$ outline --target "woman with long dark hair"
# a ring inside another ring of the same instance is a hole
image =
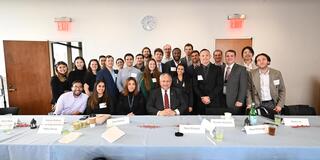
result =
[[[52,78],[51,76],[51,85],[52,95],[51,104],[54,105],[56,105],[55,104],[60,96],[60,95],[69,90],[71,89],[69,88],[68,87],[68,83],[67,79],[68,73],[68,67],[66,63],[62,61],[59,61],[55,66],[55,74]]]
[[[84,79],[84,90],[87,95],[90,96],[91,93],[93,92],[94,86],[96,79],[97,72],[100,71],[100,67],[99,62],[97,59],[91,59],[89,62],[88,66],[88,70]]]
[[[82,57],[78,56],[80,57],[76,57],[74,61],[74,70],[70,72],[68,77],[69,91],[71,88],[72,84],[75,80],[79,80],[82,84],[84,84],[84,80],[86,73],[87,69],[86,66],[85,61]]]
[[[146,100],[148,97],[152,89],[159,87],[159,78],[161,73],[159,71],[157,67],[157,64],[155,60],[154,59],[150,59],[147,63],[147,65],[145,69],[144,70],[142,79],[140,83],[140,88],[142,93]]]

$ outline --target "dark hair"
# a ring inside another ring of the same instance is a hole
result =
[[[106,58],[108,59],[109,58],[113,58],[113,56],[109,55],[107,55]],[[121,57],[120,59],[122,60]],[[119,58],[118,57],[118,59],[119,59]]]
[[[242,58],[243,56],[244,52],[247,48],[252,54],[253,57],[254,55],[254,51],[252,47],[251,46],[247,46],[243,48],[241,54]]]
[[[255,57],[255,61],[254,61],[257,66],[257,58],[261,56],[267,57],[266,58],[268,62],[268,66],[270,64],[271,60],[270,56],[269,56],[265,53],[261,53],[259,54]]]
[[[79,83],[83,85],[83,84],[80,80],[76,80],[72,82],[72,86],[77,83]]]
[[[83,69],[85,72],[87,70],[85,60],[84,61],[83,57],[79,56],[75,58],[74,63],[74,70],[78,70],[75,64],[76,60],[80,60],[79,59],[83,61],[84,64]],[[98,62],[98,64],[99,64],[99,63]]]
[[[223,51],[219,49],[216,49],[215,51],[214,49],[213,56],[215,52],[220,52],[222,56],[223,52]]]
[[[100,55],[99,57],[99,61],[101,58],[106,58],[106,56],[102,55]]]
[[[136,59],[138,56],[142,56],[144,58],[142,54],[141,55],[140,53],[136,55]]]
[[[236,55],[236,51],[231,49],[229,51],[228,49],[225,53],[225,54],[229,52],[234,53],[235,57]]]
[[[103,83],[105,85],[105,89],[104,93],[102,97],[102,102],[106,102],[107,104],[108,99],[107,92],[107,88],[105,82],[103,80],[100,80],[96,81],[96,82],[94,86],[94,89],[92,95],[89,96],[87,104],[88,104],[88,108],[89,106],[93,111],[94,107],[98,106],[99,102],[99,98],[97,90],[97,87],[99,83]]]
[[[207,49],[205,48],[201,50],[200,53],[206,51],[210,53],[211,52]]]
[[[133,54],[129,53],[126,53],[124,57],[124,61],[126,58],[126,57],[131,56],[134,60],[134,58]]]
[[[116,63],[119,61],[122,61],[124,64],[124,60],[121,58],[117,58]]]
[[[164,54],[162,49],[160,48],[156,48],[154,51],[154,56],[156,52],[159,52],[163,55]]]
[[[144,47],[141,52],[143,55],[143,52],[146,48],[149,52],[149,56],[144,58],[151,58],[151,49],[148,47]]]
[[[101,68],[97,59],[92,59],[89,61],[88,68],[88,72],[93,73],[92,70],[91,66],[90,66],[92,62],[96,62],[98,65],[97,71],[96,72],[100,71]]]
[[[181,54],[181,49],[179,48],[175,48],[172,50],[172,54],[175,50],[178,50]]]
[[[129,81],[132,81],[130,80],[134,81],[134,82],[136,86],[135,91],[134,89],[133,95],[135,96],[139,93],[138,89],[138,85],[136,79],[132,77],[129,77],[125,82],[123,93],[124,96],[128,96],[129,94],[128,85]]]
[[[59,79],[59,80],[63,82],[67,80],[68,72],[68,67],[66,63],[62,61],[59,61],[55,66],[55,70],[56,74]],[[59,66],[62,65],[66,66],[67,70],[65,74],[64,75],[58,72],[58,66]]]
[[[189,43],[188,43],[184,46],[184,50],[186,47],[191,47],[192,51],[193,49],[193,45]]]
[[[155,59],[151,58],[153,59],[148,60],[147,63],[147,64],[144,70],[143,74],[144,84],[148,93],[151,91],[151,85],[150,81],[152,80],[151,77],[151,72],[149,68],[149,64],[152,60],[155,64],[155,68],[153,74],[153,75],[157,80],[157,85],[159,85],[159,77],[161,73],[159,71],[157,67],[157,63]]]
[[[196,53],[197,53],[198,56],[200,54],[198,50],[193,50],[191,54]]]

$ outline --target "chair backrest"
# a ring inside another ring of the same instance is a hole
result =
[[[0,115],[10,114],[14,115],[18,115],[19,109],[18,107],[11,107],[7,108],[0,108]]]
[[[310,105],[285,105],[282,112],[285,115],[316,115],[315,109],[314,108],[309,106]]]

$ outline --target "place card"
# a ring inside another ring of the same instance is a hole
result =
[[[107,120],[107,127],[117,126],[120,125],[129,124],[130,122],[129,117],[125,116],[127,117],[125,117],[110,119]]]
[[[204,128],[210,133],[215,129],[215,125],[206,119],[203,119],[201,123],[201,126]]]
[[[216,126],[214,127],[235,127],[235,123],[233,118],[224,119],[226,118],[222,119],[211,119],[211,123],[214,125]]]
[[[246,126],[244,127],[247,134],[264,134],[268,133],[268,127],[270,126],[266,125],[255,125],[253,126]]]
[[[63,125],[40,125],[39,129],[37,133],[40,134],[61,134],[63,127]]]
[[[284,121],[285,126],[310,126],[310,124],[308,118],[283,118],[283,123]]]
[[[179,132],[184,133],[189,133],[204,134],[205,132],[205,128],[200,125],[179,125]]]
[[[2,117],[1,115],[0,120],[0,130],[6,130],[13,129],[14,127],[14,122],[15,122],[13,118],[11,117],[4,116]]]
[[[42,123],[40,124],[45,125],[64,125],[64,117],[62,116],[47,116],[42,119]]]
[[[112,143],[119,139],[126,134],[124,133],[126,132],[124,132],[117,127],[115,125],[114,127],[108,128],[101,136],[110,143]]]
[[[61,139],[60,138],[58,142],[60,143],[67,144],[73,141],[74,141],[79,138],[82,134],[81,132],[72,132],[66,135],[64,135]]]

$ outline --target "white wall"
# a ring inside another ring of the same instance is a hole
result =
[[[83,41],[84,59],[97,58],[101,54],[112,54],[116,57],[121,57],[125,52],[139,53],[144,46],[148,46],[152,48],[161,47],[166,43],[170,43],[174,47],[181,47],[188,42],[192,43],[196,49],[208,48],[213,51],[215,38],[244,38],[253,37],[253,46],[256,52],[266,52],[272,56],[272,66],[282,71],[287,86],[287,104],[296,104],[300,103],[313,105],[313,89],[312,82],[313,78],[320,78],[318,69],[320,68],[319,44],[318,38],[320,34],[319,30],[320,22],[320,1],[312,0],[301,1],[297,0],[216,0],[212,1],[206,0],[166,1],[122,0],[60,0],[56,1],[48,0],[37,1],[33,0],[19,1],[9,0],[0,2],[0,48],[2,48],[2,40],[39,40],[62,41]],[[247,15],[244,28],[239,31],[229,30],[226,16],[234,13],[243,13]],[[62,16],[72,17],[74,21],[69,32],[65,33],[57,31],[53,18]],[[158,26],[154,31],[148,32],[143,30],[140,23],[141,19],[147,15],[154,15],[158,20]],[[5,71],[3,49],[0,49],[0,74],[5,76]]]

